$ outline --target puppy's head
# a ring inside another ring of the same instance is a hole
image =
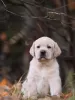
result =
[[[49,60],[53,58],[55,58],[61,54],[61,51],[57,43],[55,42],[50,38],[46,37],[42,37],[38,39],[33,43],[31,48],[30,49],[30,53],[33,57],[37,57],[35,58],[41,61],[41,60],[45,61],[43,60]]]

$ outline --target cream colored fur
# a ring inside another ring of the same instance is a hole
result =
[[[25,99],[30,97],[31,98],[36,98],[38,96],[47,96],[48,94],[52,96],[54,95],[59,96],[60,96],[60,94],[62,90],[61,85],[61,81],[59,73],[59,65],[56,59],[56,57],[60,55],[61,53],[61,51],[57,43],[52,40],[51,38],[46,37],[42,37],[40,38],[35,41],[30,49],[30,53],[33,57],[32,62],[31,60],[30,65],[28,73],[26,79],[23,83],[22,86],[22,90],[20,91],[22,91],[24,95],[23,96]],[[46,55],[45,58],[41,59],[40,57],[40,53],[43,49],[44,50],[46,51]],[[41,46],[38,48],[36,47]],[[50,48],[47,47],[50,46]]]

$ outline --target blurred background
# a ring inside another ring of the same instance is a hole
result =
[[[62,53],[58,60],[61,68],[59,69],[62,71],[63,75],[61,74],[62,78],[63,76],[62,81],[64,82],[66,77],[68,74],[69,70],[74,72],[75,70],[75,0],[0,0],[0,81],[1,83],[4,79],[12,84],[19,80],[22,75],[25,76],[26,76],[29,66],[29,62],[31,59],[31,57],[29,53],[30,46],[32,45],[33,41],[42,36],[47,36],[55,40],[59,45],[62,51]]]

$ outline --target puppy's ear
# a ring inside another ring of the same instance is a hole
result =
[[[33,43],[30,49],[29,53],[34,57],[35,53],[35,44]]]
[[[55,41],[54,48],[54,57],[58,57],[61,53],[61,50],[57,43]]]

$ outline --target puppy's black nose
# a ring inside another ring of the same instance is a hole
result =
[[[41,50],[41,56],[45,56],[46,52],[44,49],[42,52]]]

